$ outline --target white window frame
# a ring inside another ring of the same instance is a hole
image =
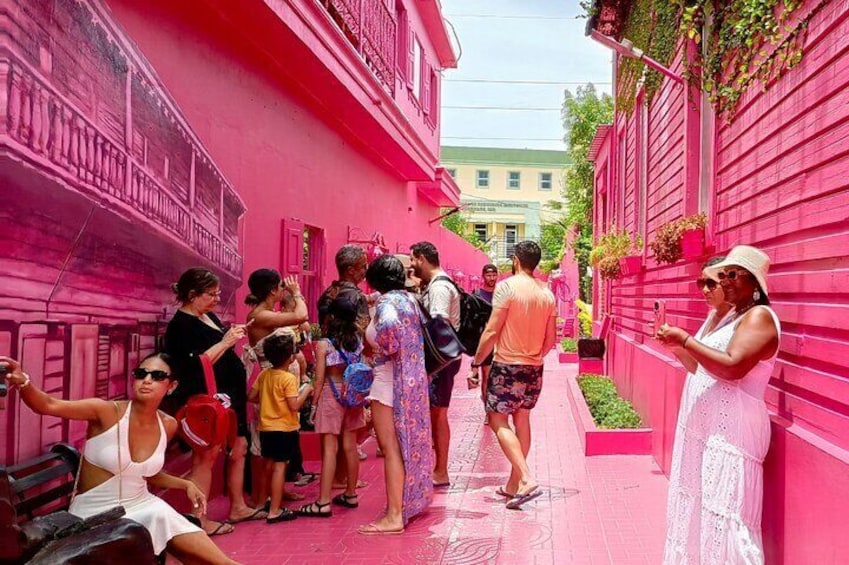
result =
[[[485,188],[483,189],[489,188],[490,184],[490,170],[476,170],[475,183],[476,188]],[[482,183],[481,173],[485,173],[485,181]]]
[[[506,188],[509,190],[520,190],[521,184],[521,171],[508,171],[507,176],[507,184]],[[515,182],[515,187],[513,184],[514,180],[511,175],[516,175]]]
[[[553,188],[553,172],[539,172],[538,189],[541,191],[551,191]],[[548,185],[547,189],[544,185],[546,181]],[[548,175],[547,181],[543,178]]]

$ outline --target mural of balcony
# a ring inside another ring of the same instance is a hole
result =
[[[394,12],[390,11],[383,0],[319,0],[321,4],[328,12],[347,39],[360,55],[389,94],[394,94],[395,84],[396,24]]]
[[[60,179],[68,186],[131,222],[145,222],[170,240],[170,244],[184,246],[235,278],[241,279],[242,259],[239,253],[238,222],[246,209],[235,190],[219,171],[149,67],[96,3],[65,1],[32,0],[25,9],[11,13],[0,29],[12,39],[0,51],[0,142],[15,159],[26,161],[48,177]]]

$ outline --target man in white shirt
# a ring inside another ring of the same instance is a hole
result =
[[[493,311],[481,338],[472,366],[469,382],[473,384],[478,381],[479,369],[495,347],[494,360],[488,376],[482,382],[486,412],[489,416],[489,424],[512,467],[510,476],[506,484],[497,493],[508,499],[507,508],[514,509],[542,494],[538,483],[528,467],[526,459],[531,447],[530,412],[538,401],[543,382],[543,358],[556,345],[555,298],[545,283],[534,279],[533,273],[541,258],[541,251],[537,242],[523,241],[516,245],[512,259],[514,275],[496,284],[493,299]],[[514,428],[508,422],[512,416]]]
[[[440,268],[439,256],[436,248],[431,242],[418,242],[411,247],[411,263],[415,276],[421,279],[426,288],[422,294],[422,305],[432,316],[439,315],[448,320],[456,330],[460,326],[460,295],[447,273]],[[459,371],[461,362],[459,359],[433,375],[430,386],[430,396],[432,431],[436,460],[433,476],[434,487],[446,487],[450,485],[447,468],[450,439],[450,428],[448,418],[448,409],[451,399],[455,376]]]

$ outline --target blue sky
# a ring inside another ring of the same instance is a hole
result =
[[[444,15],[455,28],[462,50],[458,69],[444,71],[442,86],[442,145],[509,147],[543,149],[564,149],[559,111],[518,111],[457,109],[452,106],[476,106],[522,108],[561,108],[564,88],[574,91],[578,84],[508,84],[489,82],[459,82],[468,80],[572,82],[579,83],[594,82],[600,91],[610,92],[611,68],[611,52],[584,36],[585,19],[570,19],[582,13],[577,0],[441,0]]]

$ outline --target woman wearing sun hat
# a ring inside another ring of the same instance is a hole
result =
[[[690,357],[696,366],[694,377],[701,386],[691,395],[692,408],[682,437],[675,439],[681,453],[671,471],[678,477],[677,494],[670,496],[664,563],[677,565],[693,563],[733,563],[760,564],[764,562],[761,526],[763,491],[763,460],[769,446],[771,426],[763,396],[779,351],[780,321],[769,305],[767,278],[770,258],[760,250],[749,246],[737,246],[720,262],[705,269],[705,274],[719,281],[726,300],[734,310],[720,326],[698,340],[680,328],[663,325],[656,337],[666,346]]]

